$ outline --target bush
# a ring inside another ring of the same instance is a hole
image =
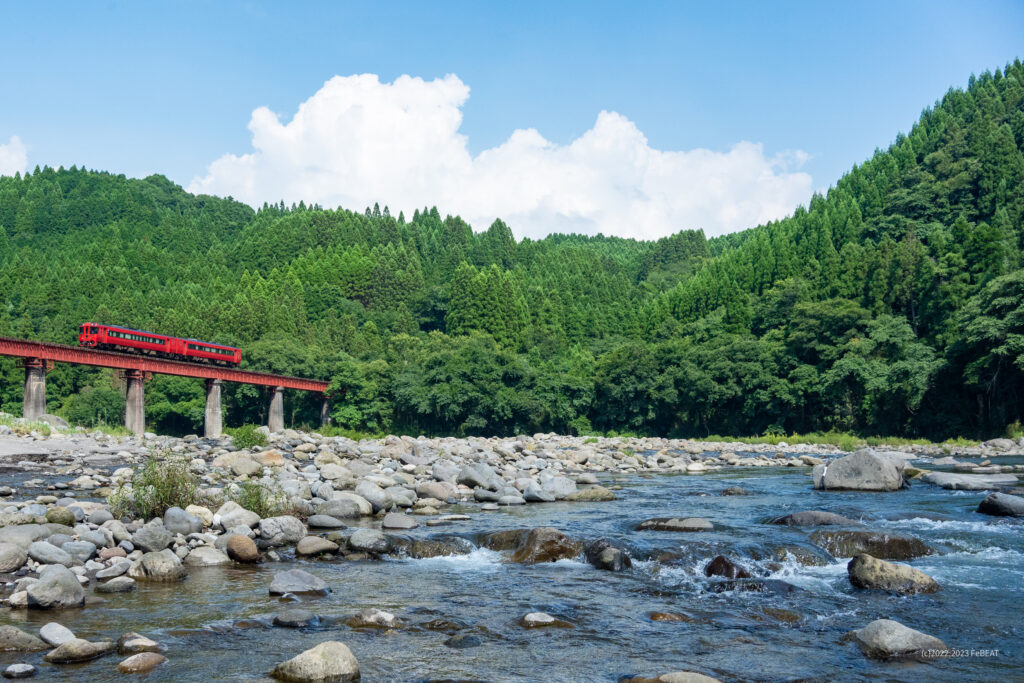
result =
[[[121,487],[108,498],[111,513],[117,518],[126,517],[148,519],[160,516],[168,509],[175,506],[184,508],[199,501],[199,477],[189,470],[189,463],[184,458],[172,458],[162,454],[150,458],[142,467],[136,469],[129,484]]]
[[[224,430],[226,434],[232,436],[236,447],[240,449],[248,449],[258,446],[262,447],[267,445],[267,436],[255,425],[243,425],[236,428],[229,428]]]
[[[228,493],[228,499],[257,514],[262,518],[279,516],[285,514],[295,514],[286,494],[277,485],[254,481],[245,481]]]

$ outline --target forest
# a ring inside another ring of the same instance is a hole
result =
[[[88,320],[237,345],[243,349],[243,367],[332,380],[334,425],[369,433],[504,435],[541,432],[678,436],[788,434],[830,430],[939,439],[955,436],[988,437],[1019,429],[1024,411],[1024,67],[1019,60],[945,93],[911,128],[785,219],[709,240],[696,225],[657,241],[555,234],[541,240],[517,239],[501,219],[479,232],[458,217],[428,206],[408,216],[377,205],[362,211],[277,203],[254,209],[229,198],[191,195],[161,175],[138,179],[80,168],[43,168],[0,180],[0,335],[76,344],[77,325]],[[83,426],[121,423],[124,382],[111,371],[59,364],[48,374],[48,411]],[[202,381],[160,375],[146,385],[148,424],[159,433],[201,433],[204,399]],[[225,384],[225,420],[228,425],[263,422],[268,397],[257,387]],[[0,360],[0,409],[20,416],[24,372],[8,357]],[[313,424],[319,413],[315,398],[288,392],[285,422],[296,426]]]

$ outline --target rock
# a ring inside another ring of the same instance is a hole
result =
[[[255,527],[261,519],[257,513],[247,510],[234,501],[226,501],[218,510],[214,516],[214,526],[219,526],[226,530],[236,526],[245,526],[251,528]]]
[[[40,629],[40,638],[47,643],[53,646],[58,646],[75,638],[74,634],[71,630],[56,622],[49,622]]]
[[[612,501],[617,499],[616,495],[610,490],[602,486],[596,485],[572,492],[566,498],[566,500],[576,502],[601,502]]]
[[[620,548],[613,545],[606,539],[599,539],[587,546],[585,553],[588,562],[598,569],[609,571],[622,571],[632,566],[631,558]]]
[[[877,558],[891,560],[907,560],[932,554],[934,550],[915,537],[864,531],[822,531],[813,532],[810,537],[811,542],[822,548],[835,557],[852,557],[862,554],[867,554]]]
[[[573,540],[557,529],[550,527],[540,527],[531,530],[523,541],[512,554],[511,561],[529,564],[545,562],[552,562],[562,559],[571,559],[580,554],[581,544]]]
[[[130,577],[124,576],[120,576],[103,583],[97,584],[95,588],[95,592],[105,594],[133,592],[137,587],[136,581]],[[125,564],[131,564],[126,562]]]
[[[574,628],[574,625],[566,621],[558,619],[549,614],[542,612],[533,612],[523,616],[519,622],[521,626],[528,629],[549,627],[560,628]]]
[[[647,615],[652,621],[661,622],[673,622],[692,623],[695,619],[688,615],[678,613],[664,612],[652,612]]]
[[[419,526],[417,522],[407,515],[403,513],[390,512],[384,516],[382,523],[382,527],[386,529],[412,529]]]
[[[0,625],[0,652],[32,652],[48,649],[48,645],[41,639],[31,634],[25,632],[11,625]]]
[[[450,482],[434,481],[429,481],[417,485],[415,490],[418,496],[425,498],[434,498],[441,501],[446,501],[450,498],[456,497],[457,493],[457,489]]]
[[[160,654],[152,652],[143,652],[129,657],[118,664],[118,670],[122,673],[147,673],[166,661],[166,657]]]
[[[714,558],[705,566],[704,571],[705,576],[719,576],[731,579],[744,578],[750,578],[751,575],[744,569],[722,555],[719,555]]]
[[[886,619],[879,619],[858,630],[851,631],[844,636],[844,641],[853,641],[859,646],[866,656],[877,659],[896,659],[900,658],[931,659],[943,656],[949,650],[945,643],[939,639],[907,627],[898,622]]]
[[[28,557],[37,562],[50,565],[57,564],[69,567],[74,565],[74,558],[64,550],[44,541],[36,541],[29,544],[27,553]]]
[[[348,539],[348,545],[355,550],[374,554],[378,554],[387,552],[390,546],[388,539],[381,531],[373,529],[361,528],[355,531]]]
[[[138,581],[165,582],[179,581],[185,578],[186,572],[180,558],[171,550],[166,548],[158,552],[147,552],[138,560],[132,563],[128,571],[128,576]]]
[[[394,614],[375,608],[369,608],[360,611],[359,613],[347,619],[345,623],[351,628],[372,628],[387,629],[400,627],[400,623]]]
[[[164,513],[163,520],[163,525],[166,530],[172,533],[186,536],[191,533],[201,533],[203,526],[203,520],[196,516],[179,507],[171,507]]]
[[[198,546],[191,551],[185,558],[184,562],[185,566],[204,567],[215,566],[225,564],[229,564],[231,560],[228,555],[212,546]]]
[[[999,516],[1005,516],[1024,517],[1024,498],[1018,496],[994,492],[985,498],[979,505],[977,511],[984,514]]]
[[[57,506],[48,510],[45,515],[47,522],[72,527],[77,521],[73,512],[65,507]]]
[[[567,477],[561,476],[556,476],[548,478],[541,476],[541,480],[540,484],[543,491],[555,497],[556,500],[563,500],[578,490],[575,482]]]
[[[861,554],[854,557],[849,563],[847,568],[850,581],[853,586],[864,589],[886,590],[902,594],[933,593],[940,589],[939,584],[927,574],[907,565],[892,563],[878,559],[868,554]]]
[[[83,606],[85,601],[85,593],[76,575],[63,565],[48,565],[40,572],[38,581],[27,588],[28,608],[47,609],[58,609]]]
[[[365,499],[372,505],[373,513],[389,509],[395,504],[392,495],[377,485],[369,481],[363,480],[355,487],[355,493]]]
[[[475,549],[471,542],[465,539],[454,537],[442,539],[419,539],[413,540],[404,546],[405,554],[411,558],[420,559],[444,556],[463,555],[468,554]]]
[[[714,529],[713,525],[709,520],[702,518],[652,518],[642,522],[637,526],[637,530],[649,530],[683,532],[694,532],[711,531]]]
[[[477,636],[472,634],[457,634],[445,640],[444,644],[448,647],[456,649],[465,649],[480,646],[482,643],[481,639]]]
[[[324,538],[317,536],[305,536],[296,546],[296,556],[312,556],[327,553],[335,553],[340,549],[338,544]]]
[[[456,479],[456,483],[465,485],[471,488],[481,488],[493,491],[498,491],[503,486],[503,482],[489,465],[485,463],[477,463],[465,466],[459,472]],[[436,468],[438,463],[434,463]]]
[[[135,547],[145,552],[157,552],[167,548],[174,542],[174,533],[158,524],[147,524],[141,528],[132,535],[131,542]]]
[[[94,543],[82,540],[84,541],[72,541],[66,542],[61,545],[61,549],[70,555],[78,563],[84,564],[96,554],[97,548]]]
[[[327,516],[338,519],[355,518],[362,516],[362,512],[359,505],[354,501],[349,499],[341,498],[327,501],[316,507],[316,512],[318,516]]]
[[[323,595],[331,592],[330,587],[321,579],[301,569],[293,569],[275,573],[269,588],[269,595],[282,595],[286,593],[303,594],[314,594]]]
[[[290,628],[303,628],[317,625],[320,619],[310,611],[299,608],[294,608],[281,613],[275,616],[273,620],[273,625]]]
[[[74,638],[53,650],[43,657],[44,661],[57,664],[67,664],[88,661],[107,655],[115,650],[115,644],[109,641],[91,642],[78,638]]]
[[[117,652],[122,655],[135,654],[145,652],[163,652],[165,647],[150,639],[135,632],[130,632],[121,636],[117,642]]]
[[[777,524],[791,526],[825,526],[829,525],[850,526],[861,526],[860,522],[835,513],[824,511],[801,511],[770,520],[772,524]]]
[[[635,677],[626,679],[622,679],[621,683],[721,683],[721,680],[695,672],[685,671],[667,673],[653,678],[643,677]]]
[[[246,456],[242,456],[234,459],[230,466],[231,471],[237,476],[246,478],[262,472],[262,466],[251,458]]]
[[[203,525],[208,526],[212,526],[213,524],[214,513],[206,507],[198,505],[189,505],[185,508],[185,512],[200,519]]]
[[[345,525],[338,519],[329,515],[319,514],[315,514],[308,518],[308,527],[313,528],[338,529],[345,528]]]
[[[260,558],[258,549],[254,541],[249,537],[239,534],[233,534],[229,538],[226,545],[226,551],[229,558],[237,562],[246,563],[253,563],[258,562]]]
[[[749,492],[741,487],[737,486],[730,486],[723,490],[719,495],[726,496],[749,495]]]
[[[306,527],[300,520],[292,516],[281,516],[262,519],[259,523],[260,536],[263,544],[273,547],[296,543],[306,536]]]
[[[1006,438],[995,438],[986,441],[981,444],[984,447],[991,448],[997,450],[1011,450],[1015,448],[1015,444],[1013,440]]]
[[[536,482],[531,479],[523,489],[522,496],[526,502],[555,502],[555,495],[545,490]]]
[[[992,474],[988,475],[976,474],[966,474],[939,472],[931,472],[921,477],[922,481],[950,490],[984,490],[1017,484],[1017,476],[1010,474]]]
[[[9,666],[2,672],[3,677],[10,679],[17,679],[28,678],[34,676],[36,672],[36,668],[30,664],[22,663],[17,663]]]
[[[880,456],[871,449],[863,449],[850,455],[839,458],[829,463],[815,466],[812,475],[814,479],[814,488],[828,490],[894,491],[903,487],[902,464],[897,464],[893,459]]]
[[[25,564],[28,558],[27,552],[22,548],[14,544],[4,542],[0,542],[0,573],[9,573],[15,571]]]
[[[346,645],[337,641],[326,641],[275,667],[271,673],[274,678],[291,683],[344,682],[358,681],[360,677],[358,662]]]

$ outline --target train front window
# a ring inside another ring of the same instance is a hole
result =
[[[91,327],[89,331],[90,334],[97,334],[98,332],[98,327]]]

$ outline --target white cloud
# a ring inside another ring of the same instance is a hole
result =
[[[255,110],[249,123],[254,151],[243,155],[226,154],[211,164],[205,177],[196,177],[188,188],[193,192],[232,196],[255,206],[283,199],[359,210],[376,202],[390,207],[393,214],[436,205],[442,213],[458,214],[480,231],[498,217],[505,219],[517,236],[541,237],[554,231],[655,238],[688,228],[703,227],[710,237],[785,216],[812,194],[811,176],[795,170],[807,159],[806,153],[789,151],[767,158],[760,143],[739,142],[723,153],[710,150],[664,151],[652,148],[635,124],[618,113],[602,111],[591,129],[565,146],[548,141],[536,129],[515,130],[505,143],[472,156],[459,129],[470,88],[454,75],[430,81],[404,76],[384,84],[374,74],[330,78],[286,123],[264,106]]]
[[[27,148],[17,136],[12,136],[7,144],[0,144],[0,176],[5,175],[13,175],[18,172],[24,173],[27,169]]]

